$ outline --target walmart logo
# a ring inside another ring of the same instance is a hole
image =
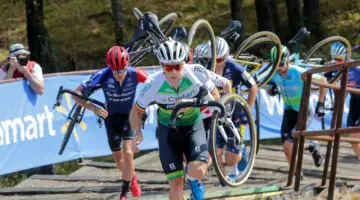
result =
[[[67,107],[68,108],[66,108],[62,106],[58,106],[57,105],[56,110],[61,113],[67,118],[67,117],[69,114],[69,112],[73,106],[71,102],[71,100],[70,95],[66,93],[65,96]],[[62,133],[65,134],[69,126],[70,122],[70,120],[69,120],[64,124],[62,125],[61,130]],[[73,133],[75,138],[78,144],[80,142],[79,135],[77,131],[76,126],[75,126],[73,130]],[[86,131],[87,127],[87,125],[85,122],[81,121],[79,125],[80,129],[81,129],[84,131]]]

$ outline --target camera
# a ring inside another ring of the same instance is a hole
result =
[[[22,66],[26,66],[28,62],[28,60],[27,56],[23,55],[18,55],[20,56],[16,56],[18,63]]]

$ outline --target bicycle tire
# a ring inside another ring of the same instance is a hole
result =
[[[77,118],[78,118],[82,109],[82,107],[77,104],[73,105],[76,106],[72,119],[65,134],[59,151],[59,155],[62,155],[66,147],[72,133],[75,126],[77,122]]]
[[[250,154],[247,154],[249,159],[246,167],[242,174],[239,177],[239,182],[234,182],[230,181],[226,178],[226,174],[223,174],[219,161],[217,153],[216,140],[216,136],[218,124],[217,123],[219,115],[218,111],[214,111],[212,117],[211,130],[209,138],[210,138],[210,146],[209,150],[212,158],[213,166],[218,177],[223,183],[231,187],[235,187],[239,186],[245,182],[249,177],[252,171],[255,161],[256,157],[257,139],[255,124],[254,120],[252,116],[251,111],[245,100],[240,96],[236,94],[228,94],[221,99],[221,103],[225,104],[233,99],[240,101],[240,105],[244,111],[248,118],[249,128],[250,126],[250,131],[251,149]]]
[[[275,43],[275,44],[277,48],[277,52],[281,52],[281,49],[282,45],[280,40],[278,36],[275,34],[271,32],[267,31],[261,31],[263,32],[259,32],[252,35],[244,41],[241,44],[236,51],[235,50],[234,57],[235,59],[239,57],[241,53],[254,46],[259,44],[260,43],[267,43],[271,41],[271,42]],[[264,80],[258,81],[257,85],[260,89],[261,88],[266,85],[266,84],[271,78],[274,74],[279,66],[280,62],[280,57],[281,53],[279,53],[276,59],[276,65],[271,68],[271,70],[268,75],[265,76]],[[242,92],[246,94],[250,91],[247,88]]]
[[[340,36],[331,36],[333,37],[329,37],[319,42],[314,46],[310,49],[305,58],[303,61],[304,64],[307,64],[313,54],[322,47],[330,43],[336,42],[340,42],[344,44],[345,44],[347,51],[347,59],[351,59],[352,55],[352,48],[349,41],[345,38]],[[337,81],[341,77],[341,73],[340,73],[337,75],[329,81],[327,82],[331,84]],[[317,87],[311,87],[311,91],[318,91],[319,88]]]
[[[215,35],[213,30],[210,24],[207,20],[201,19],[199,19],[192,25],[188,34],[187,43],[187,44],[190,48],[197,30],[201,28],[204,28],[207,32],[208,33],[211,44],[211,48],[212,52],[211,57],[211,65],[209,69],[210,70],[214,72],[215,71],[216,61],[216,52],[215,39]]]
[[[255,111],[256,115],[255,120],[256,129],[257,137],[257,142],[256,153],[257,155],[259,150],[260,144],[259,142],[260,138],[260,104],[261,106],[260,101],[260,96],[259,94],[257,99],[256,97],[255,104]]]
[[[170,13],[164,17],[159,21],[159,26],[160,26],[170,21],[171,22],[163,31],[164,35],[166,35],[166,36],[170,33],[171,29],[175,23],[175,22],[177,18],[177,14],[173,12],[174,13]],[[137,53],[130,57],[130,62],[132,66],[135,66],[141,62],[150,52],[139,52],[141,53]],[[139,48],[135,48],[135,50],[139,49],[144,43],[152,41],[150,35],[138,43],[142,42],[141,43]],[[135,47],[135,44],[134,45]]]

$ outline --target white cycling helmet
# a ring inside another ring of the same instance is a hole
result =
[[[197,58],[195,59],[201,58],[205,58],[209,57],[208,52],[208,45],[206,44],[200,44],[195,48],[194,53],[194,59]]]
[[[179,64],[183,63],[187,53],[186,54],[186,50],[184,46],[181,42],[175,41],[170,39],[170,40],[165,42],[160,45],[157,51],[157,58],[159,59],[160,63],[167,64]]]
[[[229,51],[229,47],[227,43],[224,38],[220,37],[216,37],[215,39],[216,47],[216,58],[220,58],[225,56]],[[211,44],[212,43],[208,42],[208,48],[211,49]],[[208,54],[210,58],[211,56],[211,51],[208,51]]]
[[[345,45],[343,45],[343,44],[339,42],[336,42],[331,45],[330,52],[332,59],[340,59],[344,61],[345,61],[347,55],[347,51]]]

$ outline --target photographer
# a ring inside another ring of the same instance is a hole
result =
[[[33,61],[29,61],[28,58],[30,52],[25,50],[24,45],[17,43],[19,44],[14,44],[10,46],[10,51],[7,59],[9,63],[5,65],[6,75],[4,79],[19,78],[23,78],[27,79],[30,85],[34,92],[38,94],[44,94],[44,85],[43,78],[42,69],[39,64]]]

